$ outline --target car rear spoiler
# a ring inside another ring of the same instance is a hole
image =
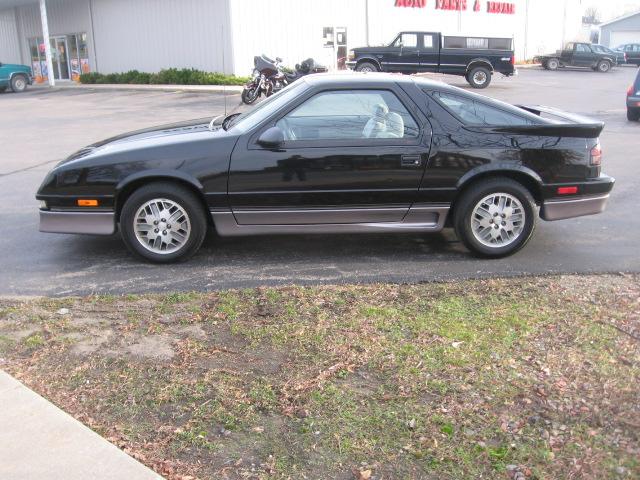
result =
[[[509,132],[514,133],[547,136],[589,138],[598,138],[604,127],[604,123],[587,117],[544,106],[536,106],[515,105],[517,107],[541,117],[545,114],[551,116],[556,123],[529,125],[497,127],[498,131],[507,133]]]

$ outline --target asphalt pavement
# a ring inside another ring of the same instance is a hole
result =
[[[533,238],[525,248],[514,256],[498,260],[480,260],[468,253],[449,230],[433,235],[401,234],[375,234],[222,238],[210,233],[199,253],[186,263],[164,266],[143,263],[129,255],[119,236],[105,237],[47,234],[38,232],[38,207],[34,195],[46,172],[64,157],[83,146],[121,132],[169,122],[221,114],[238,106],[239,96],[231,93],[225,98],[219,93],[107,90],[103,89],[32,89],[23,94],[0,93],[0,192],[2,232],[1,241],[0,295],[68,295],[98,293],[131,293],[183,290],[202,290],[282,284],[313,284],[375,282],[414,282],[481,277],[563,273],[640,272],[640,216],[634,212],[640,205],[640,124],[626,121],[624,95],[637,69],[622,66],[607,74],[572,70],[549,72],[538,69],[522,69],[516,78],[497,78],[482,94],[515,103],[548,105],[600,119],[607,123],[600,140],[603,147],[603,170],[618,179],[605,214],[555,222],[540,222]],[[433,76],[466,89],[465,81],[457,77]]]

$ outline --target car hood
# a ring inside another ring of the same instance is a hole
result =
[[[374,46],[370,47],[362,47],[354,48],[353,51],[358,53],[359,54],[374,53],[378,53],[382,51],[385,51],[389,48],[386,46]]]
[[[1,67],[0,68],[7,68],[13,70],[17,70],[30,71],[30,67],[25,65],[15,64],[9,64],[3,63]]]
[[[180,137],[192,136],[193,134],[209,132],[209,124],[211,121],[211,117],[202,118],[184,121],[152,127],[121,134],[95,143],[81,149],[71,155],[57,165],[60,166],[84,158],[97,155],[108,150],[115,151],[143,148],[151,143],[151,140],[156,143],[171,143],[180,141]],[[220,127],[216,127],[212,133],[220,131],[226,133]]]

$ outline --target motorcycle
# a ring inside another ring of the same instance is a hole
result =
[[[284,71],[281,65],[282,59],[278,56],[274,61],[264,55],[254,57],[254,68],[251,80],[245,86],[241,94],[242,101],[246,104],[252,104],[262,95],[268,97],[305,75],[313,73],[319,73],[328,71],[325,67],[316,64],[312,58],[307,59],[295,66],[295,71],[291,73]]]

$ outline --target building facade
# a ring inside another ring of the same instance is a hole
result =
[[[265,54],[284,58],[286,64],[292,65],[310,56],[332,69],[341,67],[350,47],[387,43],[401,30],[441,31],[446,34],[477,35],[514,38],[517,59],[530,58],[537,54],[558,49],[564,42],[576,39],[581,29],[581,0],[271,0],[264,2],[253,0],[46,0],[46,7],[54,78],[63,80],[74,79],[82,72],[95,71],[110,73],[135,69],[152,73],[164,68],[191,68],[244,75],[250,74],[254,55]],[[34,0],[0,0],[0,62],[31,64],[36,77],[40,80],[48,76],[39,3]]]
[[[600,25],[600,43],[611,48],[615,48],[622,45],[631,43],[640,44],[640,11],[604,23]]]

